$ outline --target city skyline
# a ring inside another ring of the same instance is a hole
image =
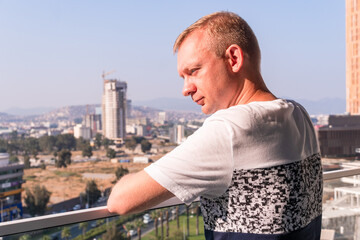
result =
[[[103,72],[116,71],[107,76],[128,82],[128,98],[135,102],[168,97],[181,98],[182,79],[178,75],[176,69],[176,55],[172,55],[172,45],[179,33],[189,25],[202,16],[216,11],[227,10],[237,13],[250,24],[258,38],[262,52],[262,71],[265,81],[274,94],[280,97],[315,100],[332,97],[345,99],[345,1],[310,1],[298,2],[276,1],[269,2],[261,0],[253,2],[223,1],[170,2],[160,1],[144,2],[140,1],[129,3],[113,1],[102,2],[88,1],[64,1],[58,2],[36,1],[0,1],[0,29],[5,37],[1,39],[0,70],[1,93],[0,98],[0,112],[10,108],[59,107],[69,105],[93,104],[101,102]]]

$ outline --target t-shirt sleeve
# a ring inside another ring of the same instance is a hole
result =
[[[225,192],[230,184],[232,177],[233,168],[232,133],[231,128],[224,121],[207,119],[202,126],[183,143],[172,151],[151,165],[144,169],[152,178],[165,188],[171,192],[183,202],[189,204],[200,196],[211,198],[219,196]]]

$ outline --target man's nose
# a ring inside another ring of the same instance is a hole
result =
[[[184,80],[184,84],[182,92],[184,96],[188,96],[191,95],[196,92],[197,89],[194,83],[193,83],[188,80]]]

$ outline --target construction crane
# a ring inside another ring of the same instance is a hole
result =
[[[105,82],[105,77],[110,74],[115,72],[115,70],[114,70],[107,72],[103,71],[102,77]]]

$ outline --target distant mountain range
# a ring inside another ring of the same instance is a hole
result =
[[[293,99],[303,105],[306,108],[310,115],[329,114],[341,114],[345,112],[346,106],[346,100],[339,98],[328,98],[324,99],[316,100],[296,99]],[[201,112],[201,107],[196,104],[192,102],[190,98],[183,99],[177,98],[160,98],[146,101],[133,101],[133,105],[144,106],[165,110],[180,111],[178,110],[197,111]],[[284,99],[289,99],[288,97]]]
[[[180,111],[192,111],[201,112],[201,107],[193,102],[190,98],[159,98],[150,100],[142,101],[137,101],[133,100],[132,105],[137,106],[145,106],[161,110]]]
[[[201,107],[196,104],[192,102],[190,98],[158,98],[153,100],[141,101],[133,101],[132,104],[134,106],[144,106],[155,109],[159,110],[168,111],[186,111],[201,112]],[[23,116],[48,115],[57,115],[62,114],[67,113],[64,115],[73,115],[73,113],[77,112],[80,114],[85,114],[86,110],[85,105],[81,105],[77,106],[71,106],[59,108],[43,107],[45,108],[13,108],[0,112],[0,121],[1,117],[16,116],[16,117]],[[345,112],[346,103],[345,99],[335,98],[325,98],[327,99],[314,100],[298,99],[294,99],[298,102],[304,106],[311,115],[326,114],[341,114]],[[99,105],[88,105],[89,112],[94,112],[95,106],[101,106]]]
[[[303,105],[310,115],[314,115],[325,114],[323,115],[332,114],[344,114],[346,110],[346,101],[345,99],[337,98],[324,98],[326,99],[315,100],[297,99],[293,99],[296,101],[302,105]]]
[[[10,115],[20,115],[24,116],[35,115],[39,115],[47,113],[56,109],[57,108],[52,107],[48,107],[30,108],[21,108],[13,107],[15,108],[10,108],[3,111],[5,113],[6,113]]]

